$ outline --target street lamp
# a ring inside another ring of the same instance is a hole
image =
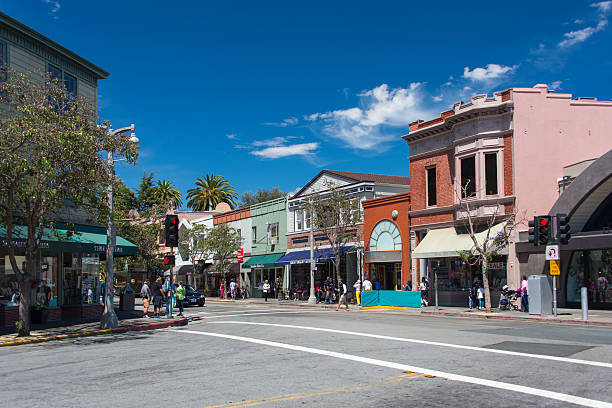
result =
[[[115,328],[118,326],[118,320],[114,310],[114,273],[113,264],[114,250],[116,242],[116,232],[113,223],[113,187],[115,174],[114,167],[115,160],[113,150],[108,150],[108,169],[109,183],[107,193],[107,203],[108,207],[107,224],[106,267],[105,292],[104,301],[104,311],[101,318],[100,326],[102,329]],[[131,132],[130,142],[138,146],[139,140],[135,135],[135,125],[131,124],[130,126],[121,128],[115,130],[111,129],[108,130],[109,136],[113,137],[119,134],[124,133]]]

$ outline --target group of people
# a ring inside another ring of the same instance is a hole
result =
[[[238,285],[233,278],[227,286],[225,282],[221,282],[219,289],[219,297],[222,299],[230,299],[235,300],[240,298],[244,298],[247,292],[240,290]]]
[[[265,300],[267,303],[268,298],[276,298],[278,299],[281,292],[282,285],[280,280],[281,279],[277,277],[275,281],[274,280],[270,283],[267,279],[262,283],[261,289]]]
[[[483,283],[479,279],[475,279],[472,287],[468,291],[468,305],[470,309],[475,307],[479,310],[485,310],[485,292]],[[523,274],[521,284],[517,292],[521,299],[521,311],[528,313],[529,311],[528,288],[527,277]],[[507,286],[503,287],[507,289]]]
[[[164,301],[166,305],[165,313],[168,317],[176,304],[179,309],[178,317],[184,317],[184,306],[183,302],[186,296],[186,288],[180,280],[176,285],[176,275],[172,281],[168,276],[162,284],[162,278],[158,276],[151,286],[149,280],[145,280],[141,289],[141,296],[143,300],[143,317],[148,318],[148,310],[151,303],[153,303],[154,311],[154,318],[161,318],[161,311]]]

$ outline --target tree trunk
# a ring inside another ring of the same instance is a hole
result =
[[[482,263],[482,267],[483,283],[485,294],[485,307],[487,312],[491,312],[491,304],[490,289],[488,275],[488,260],[485,258]]]
[[[30,334],[31,319],[30,310],[32,302],[32,289],[33,281],[30,276],[26,276],[19,280],[20,299],[19,308],[19,312],[20,320],[23,325],[23,332],[19,335],[29,336]]]

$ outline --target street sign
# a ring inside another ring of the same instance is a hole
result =
[[[560,258],[559,245],[547,245],[546,248],[546,260],[560,260]]]
[[[241,263],[242,262],[243,262],[244,257],[243,259],[244,252],[243,248],[240,248],[237,253],[237,262]]]
[[[560,261],[558,260],[550,260],[550,275],[560,275]]]

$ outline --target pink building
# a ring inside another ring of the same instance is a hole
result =
[[[465,213],[459,204],[461,188],[469,180],[469,199],[473,215],[483,220],[495,212],[501,225],[514,212],[518,219],[528,220],[534,216],[548,214],[559,198],[563,179],[572,179],[578,174],[567,174],[569,169],[584,169],[593,161],[612,149],[612,101],[598,101],[593,98],[572,98],[572,94],[558,94],[547,90],[547,86],[539,84],[532,88],[512,88],[488,95],[474,95],[468,103],[459,102],[439,116],[426,122],[417,121],[410,124],[409,133],[403,137],[410,146],[412,273],[412,281],[438,273],[441,304],[465,305],[465,290],[481,272],[476,268],[467,268],[458,258],[458,250],[469,250],[470,240],[466,240],[464,226]],[[517,288],[521,275],[542,274],[544,264],[538,259],[544,248],[528,247],[520,241],[527,241],[527,223],[518,225],[510,245],[494,262],[492,287],[498,289],[504,284]],[[608,193],[600,191],[603,202]]]

